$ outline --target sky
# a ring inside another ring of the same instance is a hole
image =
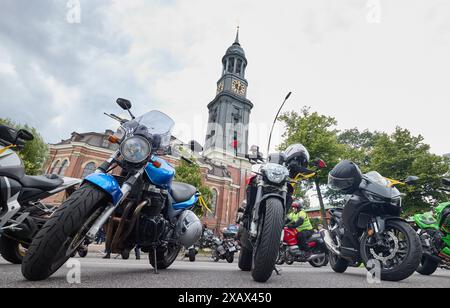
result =
[[[435,154],[449,153],[448,122],[450,111],[450,2],[446,0],[286,0],[275,1],[259,0],[109,0],[0,0],[0,116],[36,127],[48,142],[53,143],[69,137],[72,132],[103,131],[118,125],[104,116],[103,112],[123,113],[114,102],[119,97],[131,99],[136,115],[155,109],[168,113],[177,123],[174,136],[186,141],[193,138],[204,144],[208,115],[207,104],[215,98],[217,81],[221,73],[221,59],[234,40],[236,27],[240,25],[240,40],[248,59],[247,78],[249,82],[248,97],[255,105],[251,118],[250,145],[257,144],[266,147],[270,126],[282,100],[290,90],[294,93],[284,109],[298,111],[304,106],[337,119],[339,129],[355,128],[391,132],[398,126],[410,129],[415,134],[422,134]],[[273,147],[280,143],[283,127],[276,125]]]

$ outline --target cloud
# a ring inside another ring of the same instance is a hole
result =
[[[177,135],[184,140],[194,138],[203,143],[207,119],[207,105],[214,97],[221,70],[221,58],[233,40],[236,25],[241,25],[241,42],[248,56],[249,97],[255,105],[252,116],[251,142],[266,147],[268,129],[283,97],[289,90],[295,93],[285,109],[298,109],[307,104],[323,114],[336,116],[342,128],[356,127],[392,131],[397,124],[424,135],[436,153],[450,152],[450,142],[438,123],[446,123],[450,96],[447,83],[450,71],[449,46],[448,10],[443,9],[444,1],[414,2],[403,0],[394,2],[382,0],[382,24],[368,24],[366,3],[362,0],[333,1],[329,0],[302,1],[288,0],[278,2],[255,0],[242,1],[230,0],[225,2],[206,0],[173,1],[159,0],[101,0],[95,1],[81,0],[81,24],[71,24],[66,21],[67,9],[65,0],[3,0],[0,15],[0,115],[36,126],[51,143],[68,137],[72,131],[102,131],[107,128],[114,128],[115,124],[102,116],[104,111],[120,112],[113,102],[118,96],[132,99],[137,115],[155,108],[167,112],[177,123]],[[280,142],[283,127],[278,125],[274,145]]]

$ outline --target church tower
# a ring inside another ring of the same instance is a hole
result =
[[[232,161],[238,158],[243,159],[248,152],[248,126],[253,105],[247,98],[247,93],[248,83],[245,77],[246,70],[248,62],[244,51],[239,42],[239,29],[238,29],[235,41],[228,49],[222,60],[223,68],[221,77],[217,83],[217,94],[213,101],[208,105],[209,113],[208,129],[206,138],[204,156],[211,158],[215,158],[227,161]]]

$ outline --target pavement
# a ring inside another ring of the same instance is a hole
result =
[[[133,254],[128,261],[118,259],[104,260],[100,258],[100,254],[94,253],[83,259],[73,259],[75,263],[81,265],[79,275],[72,273],[69,277],[80,277],[80,283],[69,284],[67,278],[70,268],[64,267],[48,280],[40,282],[29,282],[24,279],[21,274],[20,266],[9,264],[0,257],[0,288],[141,288],[300,288],[304,287],[319,288],[351,288],[355,287],[380,288],[450,288],[450,271],[439,270],[432,276],[424,276],[416,274],[404,281],[396,283],[386,282],[379,284],[371,284],[367,282],[365,269],[359,268],[351,268],[344,274],[334,273],[330,267],[316,269],[306,264],[301,264],[280,267],[282,271],[280,276],[274,274],[267,284],[260,284],[253,281],[250,274],[243,272],[238,269],[237,263],[229,264],[224,261],[214,263],[207,257],[201,257],[194,263],[179,258],[169,270],[161,271],[159,275],[155,275],[145,254],[142,260],[134,260]]]

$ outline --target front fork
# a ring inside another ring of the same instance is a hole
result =
[[[141,178],[145,171],[145,167],[144,167],[131,177],[121,186],[122,196],[116,204],[109,205],[97,220],[88,232],[86,236],[87,239],[92,242],[94,241],[96,236],[100,230],[105,224],[114,212],[123,202],[129,195],[132,189],[139,178]],[[109,161],[111,165],[112,160]]]
[[[250,236],[252,239],[256,239],[258,237],[258,233],[260,220],[260,209],[261,205],[265,199],[263,193],[263,187],[266,185],[262,182],[258,185],[258,189],[255,201],[255,205],[253,209],[252,218],[250,226]],[[286,200],[287,194],[287,190],[286,188],[282,190],[281,191],[282,197],[285,201]]]

